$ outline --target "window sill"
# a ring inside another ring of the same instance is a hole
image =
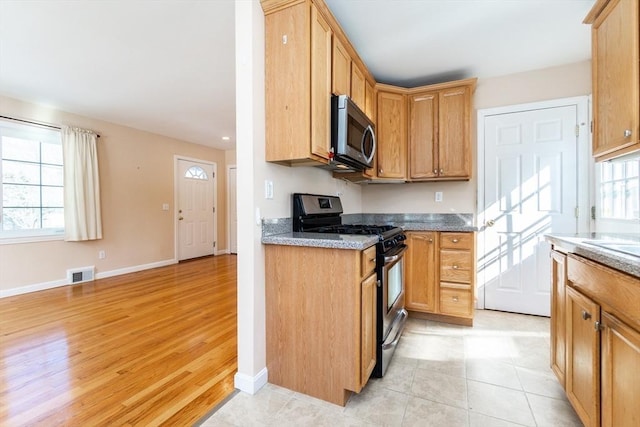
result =
[[[64,241],[64,234],[53,234],[51,235],[23,236],[0,237],[0,245],[16,244],[29,243],[33,243],[51,241]]]

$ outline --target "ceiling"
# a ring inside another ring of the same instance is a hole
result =
[[[0,94],[53,107],[62,110],[221,149],[235,148],[235,97],[234,0],[93,1],[57,0],[0,0]],[[580,61],[590,57],[590,28],[581,23],[595,0],[325,0],[377,81],[404,86],[419,85],[475,76],[485,78]]]

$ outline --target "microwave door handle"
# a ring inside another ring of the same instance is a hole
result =
[[[371,125],[368,125],[363,134],[361,141],[361,152],[364,158],[366,159],[367,163],[371,163],[375,155],[377,147],[376,139],[375,134]],[[370,134],[372,139],[373,145],[371,153],[368,157],[364,151],[365,141],[367,134]]]

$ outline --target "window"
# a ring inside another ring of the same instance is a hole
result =
[[[600,218],[607,219],[630,220],[640,220],[640,158],[632,159],[622,160],[600,163],[598,175],[599,179],[598,187],[599,193]]]
[[[200,180],[208,180],[208,177],[204,169],[198,166],[191,166],[185,173],[185,178],[195,179]]]
[[[61,235],[64,231],[63,158],[60,131],[5,121],[0,121],[0,174],[2,178],[2,185],[0,189],[0,238],[7,238],[43,236],[50,235]]]

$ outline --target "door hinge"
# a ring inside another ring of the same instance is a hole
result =
[[[575,134],[578,138],[579,134],[579,126],[577,123],[575,126]]]
[[[213,207],[212,210],[213,213],[215,213],[215,207]]]
[[[596,206],[592,206],[591,209],[591,219],[594,220],[596,219]]]
[[[593,133],[594,131],[594,124],[593,119],[590,123],[590,132]]]
[[[596,321],[595,323],[594,321],[594,327],[595,331],[600,331],[604,329],[604,327],[600,321]]]
[[[575,218],[579,218],[579,208],[580,207],[576,206],[574,211],[575,217]]]
[[[215,249],[216,245],[216,241],[213,241],[213,246]]]

